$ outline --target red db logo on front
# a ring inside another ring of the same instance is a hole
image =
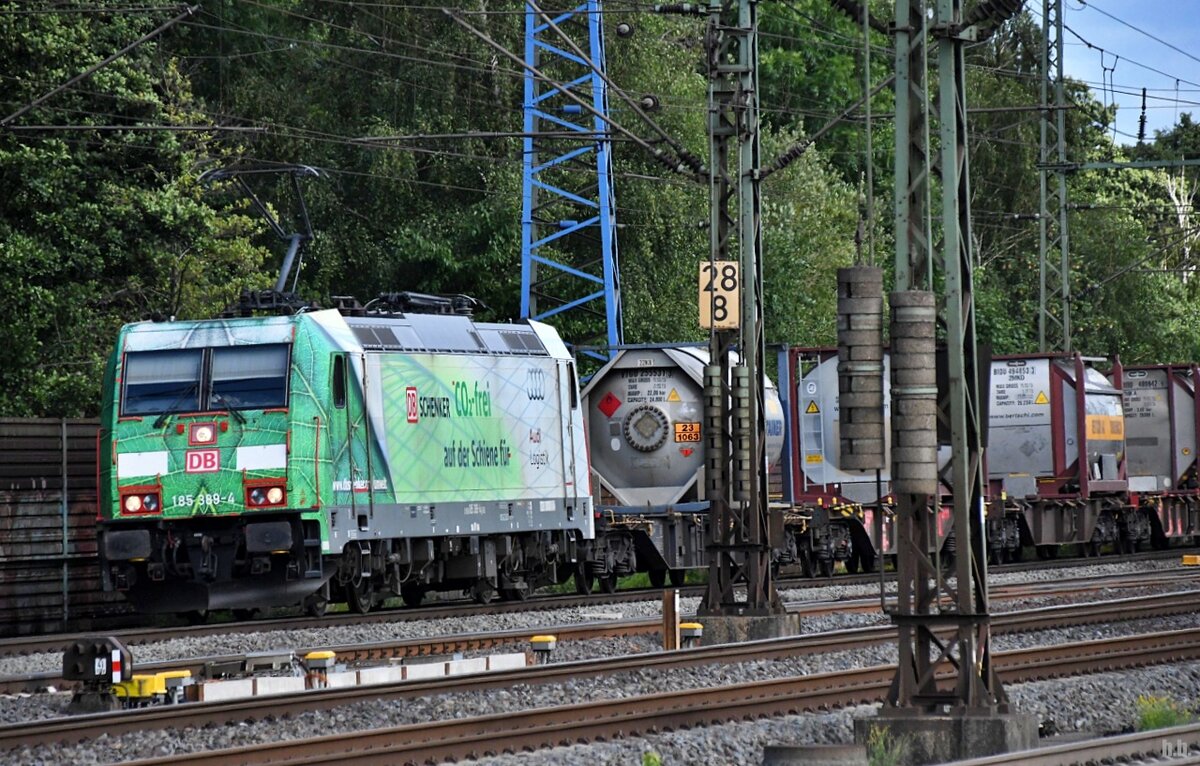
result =
[[[214,472],[220,469],[220,452],[216,449],[209,449],[207,450],[194,450],[186,452],[185,467],[185,471],[189,473],[206,472]]]

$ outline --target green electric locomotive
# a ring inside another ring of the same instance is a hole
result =
[[[487,325],[460,314],[329,309],[279,316],[130,324],[123,328],[107,370],[100,437],[99,547],[104,579],[145,612],[201,612],[221,608],[245,610],[300,603],[319,613],[332,598],[364,612],[392,593],[416,604],[430,590],[464,590],[479,600],[523,597],[535,586],[567,580],[577,569],[577,545],[594,535],[587,457],[575,370],[568,351],[552,327],[535,322]]]

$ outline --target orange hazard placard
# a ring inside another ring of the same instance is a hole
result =
[[[1124,440],[1124,432],[1123,415],[1086,415],[1087,437],[1090,440]]]

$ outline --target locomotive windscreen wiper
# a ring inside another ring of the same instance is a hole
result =
[[[225,407],[239,424],[245,425],[246,421],[245,417],[237,410],[233,406],[225,396],[214,388],[211,392],[211,398]]]
[[[176,408],[183,400],[183,399],[197,390],[198,386],[198,382],[193,382],[183,391],[182,391],[163,413],[154,421],[153,426],[156,429],[162,428]]]

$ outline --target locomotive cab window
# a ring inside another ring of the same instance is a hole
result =
[[[123,372],[124,392],[121,410],[124,416],[199,411],[203,351],[198,350],[156,351],[132,352],[126,355]]]
[[[335,408],[344,408],[346,404],[346,379],[345,354],[336,354],[333,361],[332,382],[333,400]]]
[[[567,368],[569,372],[569,380],[568,380],[570,395],[570,405],[572,410],[577,409],[579,405],[578,390],[578,382],[576,378],[576,373],[574,363],[568,363]]]
[[[262,409],[287,406],[288,364],[288,346],[279,344],[216,348],[212,350],[211,381],[208,405],[210,409]]]

